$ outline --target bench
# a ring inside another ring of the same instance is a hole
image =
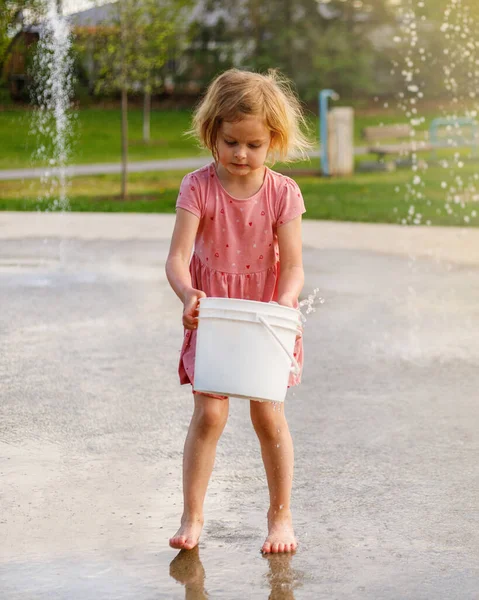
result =
[[[367,127],[363,129],[362,134],[367,143],[366,153],[377,155],[377,163],[362,162],[360,169],[368,171],[386,170],[392,171],[401,166],[410,167],[412,163],[411,153],[431,151],[430,159],[437,160],[436,150],[442,148],[471,148],[471,158],[477,159],[479,155],[479,125],[475,120],[468,117],[448,117],[433,120],[428,133],[423,133],[424,137],[419,138],[412,125],[406,123]],[[386,157],[390,155],[400,155],[395,160],[385,161]]]
[[[376,154],[379,162],[384,162],[385,157],[389,155],[403,154],[407,154],[418,151],[430,150],[432,146],[423,140],[416,140],[414,134],[414,128],[409,124],[394,124],[382,126],[373,126],[364,128],[362,134],[368,145],[367,152],[371,154]]]

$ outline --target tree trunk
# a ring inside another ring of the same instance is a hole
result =
[[[150,125],[151,103],[151,94],[149,91],[145,91],[144,98],[144,102],[143,125],[143,140],[147,145],[150,141]]]
[[[251,19],[253,30],[253,35],[255,44],[254,51],[255,63],[255,68],[258,69],[262,47],[262,29],[260,11],[259,4],[258,0],[250,0],[249,5],[249,18]]]
[[[126,45],[126,29],[127,25],[125,17],[123,0],[120,0],[119,6],[120,14],[121,55],[121,132],[122,169],[121,188],[121,196],[123,200],[127,200],[128,152],[128,117],[127,113],[128,107],[128,100],[127,95],[128,91],[126,54],[127,50]]]
[[[286,46],[288,50],[285,55],[285,65],[287,65],[287,74],[289,77],[293,77],[295,73],[294,71],[293,62],[294,53],[293,48],[294,36],[293,5],[292,0],[285,0],[283,4],[283,17],[287,26],[285,27],[286,33]]]
[[[124,86],[121,93],[122,118],[121,133],[122,163],[122,170],[121,193],[122,199],[126,201],[128,193],[127,189],[128,167],[128,117],[127,112],[128,108],[127,91]]]

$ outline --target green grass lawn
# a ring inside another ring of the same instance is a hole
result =
[[[143,115],[141,110],[132,108],[129,112],[129,161],[137,161],[197,156],[200,151],[195,140],[184,135],[190,124],[190,113],[186,111],[153,111],[151,117],[151,144],[145,145],[142,140]],[[76,112],[73,127],[74,134],[70,164],[80,164],[116,162],[121,161],[121,140],[120,136],[121,120],[120,110],[115,109],[84,109]],[[9,110],[0,112],[0,139],[2,139],[2,152],[0,156],[0,169],[31,167],[34,150],[43,142],[29,133],[31,126],[32,111]]]
[[[424,197],[419,200],[406,199],[407,186],[412,184],[413,175],[410,170],[400,170],[390,173],[358,173],[347,179],[330,179],[313,176],[294,176],[302,190],[307,208],[306,218],[366,222],[401,223],[403,219],[414,220],[409,214],[410,207],[414,206],[415,215],[420,212],[422,225],[429,221],[433,225],[478,226],[479,220],[474,211],[479,212],[479,203],[473,199],[473,194],[463,198],[456,204],[452,202],[448,212],[445,206],[446,192],[441,185],[444,180],[451,182],[453,174],[439,166],[433,166],[421,175],[424,185],[421,191]],[[179,185],[185,172],[181,171],[131,174],[129,178],[129,200],[123,201],[120,197],[120,177],[111,175],[72,178],[69,190],[70,210],[75,211],[127,212],[174,212]],[[25,182],[1,182],[0,210],[48,210],[51,204],[48,200],[38,201],[43,189],[38,180]],[[459,171],[463,181],[472,180],[479,169],[478,163],[469,162]]]
[[[357,173],[348,179],[331,179],[302,175],[297,170],[302,168],[311,171],[319,169],[319,158],[311,161],[292,165],[293,173],[284,165],[276,165],[276,169],[293,175],[301,187],[307,206],[307,218],[390,223],[412,222],[414,218],[409,211],[414,205],[414,214],[421,213],[421,224],[429,221],[434,225],[478,226],[474,187],[479,169],[478,163],[466,162],[462,169],[454,165],[446,169],[433,165],[421,176],[425,188],[417,188],[423,195],[421,199],[407,197],[407,187],[412,185],[413,173],[409,168],[391,172]],[[184,171],[134,174],[129,175],[129,200],[120,200],[120,176],[73,177],[68,193],[71,211],[173,212],[179,185]],[[183,135],[190,123],[190,112],[185,110],[153,111],[151,123],[152,144],[145,146],[142,141],[142,110],[132,108],[129,112],[129,160],[134,161],[197,156],[199,151],[196,141]],[[74,149],[70,163],[120,162],[120,110],[89,108],[77,112]],[[0,111],[0,134],[2,141],[0,168],[17,168],[31,166],[30,158],[38,141],[29,135],[30,113],[22,110]],[[0,210],[49,210],[52,202],[45,198],[45,188],[39,180],[29,181],[0,181]],[[357,110],[355,122],[356,143],[361,144],[361,130],[366,126],[408,121],[404,114],[394,110],[379,109],[373,113],[369,110]],[[446,190],[440,186],[444,180],[451,186],[457,185],[457,177],[462,178],[464,187],[470,187],[469,196],[460,196],[446,207]],[[421,129],[426,130],[431,119],[440,114],[439,108],[425,108],[421,115],[426,117]],[[317,118],[310,117],[312,135],[316,136]],[[440,157],[450,159],[454,152],[445,150],[439,153]],[[357,162],[368,160],[374,162],[376,157],[359,157]],[[429,159],[425,153],[421,158]]]
[[[191,113],[186,110],[154,110],[151,115],[151,144],[145,145],[142,140],[142,124],[143,114],[141,109],[131,108],[128,113],[129,127],[129,161],[138,161],[196,156],[200,151],[195,140],[184,135],[190,124]],[[76,111],[73,128],[74,132],[70,164],[82,164],[120,161],[120,109],[89,108]],[[30,132],[32,111],[27,110],[13,109],[0,112],[0,138],[2,142],[2,151],[0,155],[0,169],[19,168],[32,166],[32,154],[43,141],[28,133]],[[376,112],[357,110],[355,118],[355,137],[357,145],[362,144],[361,131],[365,126],[395,123],[406,123],[409,119],[399,110],[377,108]],[[417,130],[426,131],[432,118],[440,115],[440,110],[427,108],[421,114],[426,120]],[[318,140],[318,118],[311,114],[308,118],[312,140]]]

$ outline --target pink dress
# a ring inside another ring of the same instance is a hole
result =
[[[277,299],[278,284],[280,269],[277,227],[297,217],[305,212],[304,202],[298,186],[292,179],[267,168],[263,184],[257,193],[246,199],[237,199],[226,192],[217,176],[214,162],[185,176],[181,185],[176,206],[195,214],[200,220],[190,267],[192,286],[205,292],[208,297],[226,297],[269,302]],[[185,330],[179,365],[180,384],[194,384],[194,374],[196,343],[196,331]],[[296,341],[294,354],[301,368],[303,363],[303,353],[302,338]],[[290,376],[289,386],[300,384],[300,374]]]

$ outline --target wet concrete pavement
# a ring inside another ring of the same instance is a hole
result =
[[[229,421],[219,445],[216,465],[206,502],[206,524],[199,551],[179,554],[168,547],[168,537],[176,530],[181,509],[181,455],[192,406],[189,390],[177,384],[176,369],[181,341],[180,305],[166,283],[163,269],[172,222],[170,215],[37,215],[0,213],[0,598],[5,599],[242,599],[476,599],[479,595],[479,408],[479,230],[419,229],[324,223],[305,223],[306,294],[318,286],[325,303],[309,316],[305,332],[306,357],[304,383],[287,398],[287,412],[297,452],[293,508],[300,548],[293,557],[264,557],[258,552],[266,533],[267,491],[258,444],[251,427],[247,402],[232,399]]]

